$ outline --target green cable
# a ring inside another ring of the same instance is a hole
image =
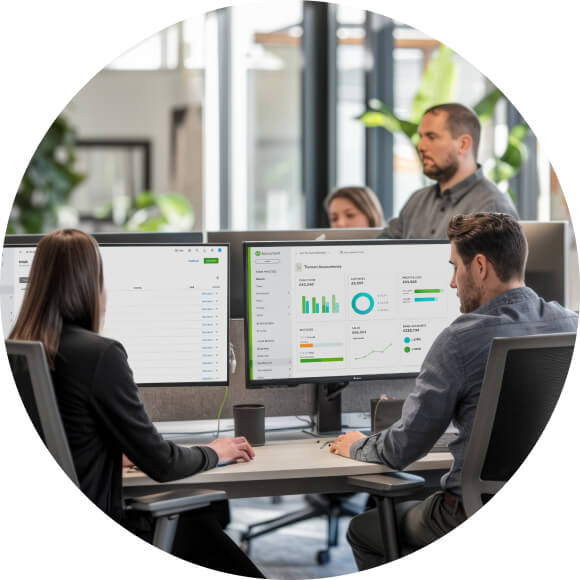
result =
[[[228,397],[229,389],[228,385],[225,388],[225,392],[224,397],[220,406],[217,417],[217,436],[219,439],[220,427],[220,421],[222,412],[226,401]]]

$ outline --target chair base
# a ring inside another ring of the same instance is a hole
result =
[[[345,494],[313,494],[304,496],[309,506],[268,520],[249,525],[246,531],[241,535],[240,544],[246,554],[250,554],[251,540],[282,528],[291,525],[317,517],[327,516],[327,545],[325,550],[317,551],[316,560],[319,565],[327,564],[330,560],[330,549],[338,544],[339,517],[344,516],[353,516],[361,513],[364,509],[345,500]]]

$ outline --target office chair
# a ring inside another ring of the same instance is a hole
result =
[[[22,400],[35,428],[51,454],[70,479],[79,487],[79,483],[57,402],[43,345],[41,342],[6,340],[6,347],[12,372]],[[125,498],[125,510],[149,513],[155,522],[153,545],[167,552],[171,551],[180,514],[185,512],[204,507],[215,501],[226,499],[226,492],[209,490],[176,490],[168,492],[164,492]]]
[[[491,345],[471,435],[466,450],[462,480],[462,499],[465,512],[468,518],[498,492],[521,465],[534,446],[550,418],[564,384],[570,364],[576,336],[575,332],[517,337],[495,338]],[[421,483],[405,473],[393,473],[386,476],[378,475],[349,477],[348,482],[356,489],[367,490],[376,498],[381,515],[379,519],[387,563],[411,551],[400,546],[393,499],[414,492]]]
[[[532,449],[546,426],[561,393],[569,368],[576,338],[576,333],[561,333],[511,338],[495,338],[491,346],[471,436],[467,447],[462,477],[462,498],[466,515],[470,516],[499,491],[521,465]]]
[[[249,556],[251,540],[284,527],[310,519],[325,516],[327,520],[327,548],[317,552],[316,557],[317,563],[321,565],[326,564],[330,561],[330,548],[338,545],[339,518],[344,515],[353,516],[358,514],[365,509],[347,500],[354,493],[326,493],[322,494],[308,494],[304,496],[308,505],[300,510],[296,510],[268,520],[251,524],[241,536],[241,547]]]

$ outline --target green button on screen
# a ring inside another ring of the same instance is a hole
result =
[[[204,258],[204,264],[215,264],[219,263],[219,258],[215,257],[217,258]]]

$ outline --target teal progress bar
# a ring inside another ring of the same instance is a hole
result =
[[[436,301],[436,298],[434,297],[426,297],[422,298],[415,298],[414,301],[417,302],[432,302]]]

